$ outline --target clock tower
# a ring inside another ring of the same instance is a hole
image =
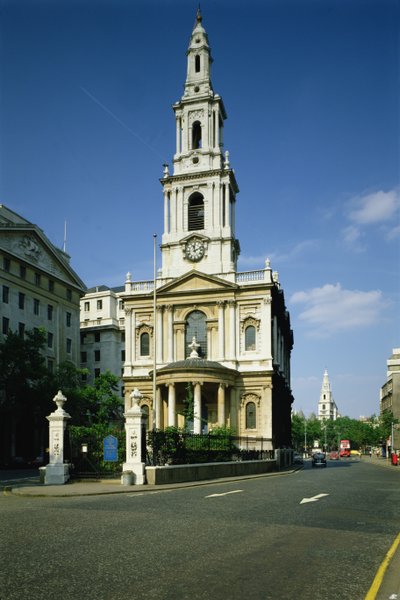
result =
[[[164,165],[164,175],[161,181],[164,194],[164,231],[161,245],[163,278],[178,277],[195,268],[205,273],[216,275],[228,280],[234,281],[240,246],[235,237],[235,206],[238,189],[234,173],[230,166],[228,152],[223,150],[223,132],[224,122],[227,117],[222,98],[213,91],[211,80],[212,57],[207,35],[202,23],[202,18],[199,9],[187,52],[187,73],[183,97],[173,106],[176,120],[176,150],[173,160],[173,173],[170,174],[168,165]]]

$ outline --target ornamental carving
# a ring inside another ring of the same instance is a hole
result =
[[[153,331],[153,327],[149,325],[145,324],[140,324],[136,329],[136,337],[138,338],[144,333],[148,333],[150,337],[151,336],[152,336]]]
[[[40,259],[42,252],[40,247],[36,241],[31,236],[25,235],[19,243],[19,246],[22,250],[25,255],[30,258],[36,261]]]
[[[204,110],[202,109],[197,109],[199,110],[191,111],[189,113],[189,123],[191,124],[196,121],[201,120],[204,115]]]
[[[241,325],[241,329],[242,333],[244,332],[247,327],[251,326],[255,327],[258,332],[260,329],[260,320],[256,319],[253,317],[247,317],[242,321]]]
[[[241,396],[241,408],[245,407],[247,403],[252,402],[258,407],[260,406],[260,396],[256,394],[252,393],[248,393]]]

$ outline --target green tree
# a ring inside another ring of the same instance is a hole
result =
[[[26,331],[24,338],[11,330],[0,345],[0,409],[2,413],[18,417],[22,414],[36,413],[40,414],[44,407],[49,405],[48,399],[42,398],[39,392],[47,375],[47,370],[42,352],[45,344],[46,336],[44,329],[38,329],[31,331]]]

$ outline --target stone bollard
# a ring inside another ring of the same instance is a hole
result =
[[[44,481],[45,485],[56,484],[65,484],[69,479],[69,465],[64,463],[64,433],[66,426],[67,420],[71,418],[69,414],[63,410],[63,406],[67,399],[59,389],[57,394],[53,399],[57,406],[57,410],[50,414],[47,418],[49,422],[49,463],[46,467],[46,471]]]
[[[123,465],[123,472],[121,478],[121,485],[145,484],[145,464],[142,460],[141,454],[142,442],[142,437],[143,433],[142,426],[144,419],[139,403],[142,395],[136,387],[131,394],[132,406],[124,415],[125,419],[126,441],[126,461]]]

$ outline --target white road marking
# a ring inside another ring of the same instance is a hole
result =
[[[301,504],[312,502],[316,502],[317,501],[321,498],[330,495],[328,494],[322,493],[310,498],[303,498],[300,503]]]
[[[243,492],[243,490],[235,490],[231,491],[229,491],[229,492],[212,494],[205,497],[208,498],[219,497],[228,495],[229,494],[233,494]]]

